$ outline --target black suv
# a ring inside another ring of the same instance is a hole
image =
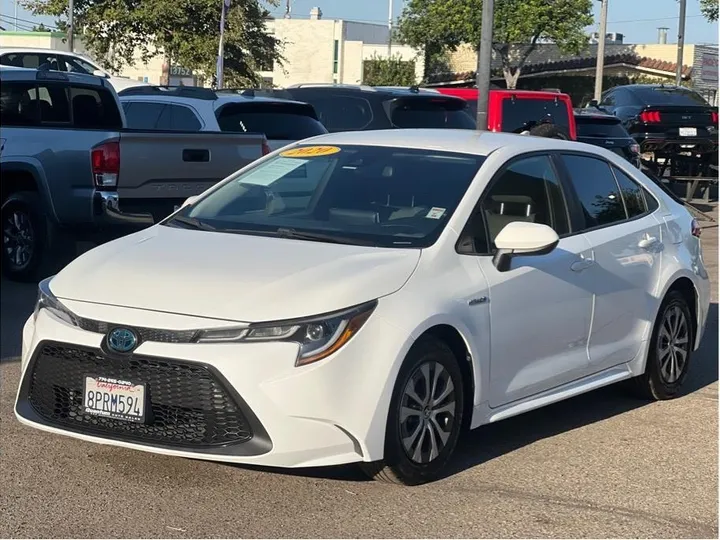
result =
[[[602,147],[612,151],[623,157],[640,169],[640,147],[623,126],[620,118],[594,109],[576,109],[574,116],[576,125],[577,141]]]
[[[620,118],[629,133],[639,145],[642,153],[653,152],[657,155],[670,156],[689,151],[703,155],[710,159],[717,156],[718,148],[718,109],[713,107],[698,93],[690,89],[678,86],[652,85],[638,85],[617,86],[605,92],[600,103],[591,102],[591,106],[595,106]]]
[[[232,89],[219,91],[269,96],[310,103],[315,109],[320,120],[330,132],[374,130],[400,128],[438,128],[475,129],[476,124],[465,100],[432,92],[423,92],[417,87],[404,88],[322,84],[301,84],[282,89],[266,90],[250,90]]]

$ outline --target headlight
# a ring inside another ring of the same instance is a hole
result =
[[[196,340],[201,343],[236,342],[294,342],[300,346],[295,366],[306,365],[320,360],[334,353],[349,341],[359,330],[367,320],[377,305],[377,301],[374,301],[341,311],[315,317],[286,321],[253,324],[239,328],[202,330]]]
[[[38,288],[38,296],[33,314],[33,320],[36,320],[40,310],[45,309],[61,320],[73,326],[78,326],[78,322],[76,316],[55,297],[50,290],[49,285],[54,275],[40,282]]]

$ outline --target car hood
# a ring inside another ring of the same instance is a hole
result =
[[[321,314],[345,308],[391,294],[401,288],[416,268],[420,255],[419,249],[390,249],[181,229],[159,225],[100,246],[80,256],[61,271],[50,283],[50,289],[58,298],[242,322],[281,320]]]

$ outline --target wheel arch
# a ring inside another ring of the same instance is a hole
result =
[[[46,177],[42,171],[40,163],[33,159],[22,160],[4,161],[0,164],[0,174],[2,177],[2,189],[0,199],[0,205],[4,204],[9,196],[20,191],[33,191],[38,193],[47,212],[50,213],[53,219],[57,220],[57,216],[54,209],[50,195]]]
[[[666,284],[659,297],[655,311],[653,321],[656,321],[661,307],[668,294],[674,291],[678,291],[683,295],[687,302],[691,312],[693,324],[692,330],[694,343],[693,350],[696,350],[699,345],[700,331],[703,315],[700,302],[700,293],[691,273],[690,275],[684,272],[678,272],[669,279]]]

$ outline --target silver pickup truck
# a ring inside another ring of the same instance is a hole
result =
[[[153,132],[125,129],[125,118],[116,93],[106,80],[94,76],[2,66],[0,72],[0,166],[2,250],[0,257],[3,272],[8,278],[21,281],[38,279],[51,268],[75,256],[75,241],[80,240],[100,241],[150,225],[170,213],[188,197],[198,194],[233,172],[269,152],[264,134],[204,133],[175,131]]]

